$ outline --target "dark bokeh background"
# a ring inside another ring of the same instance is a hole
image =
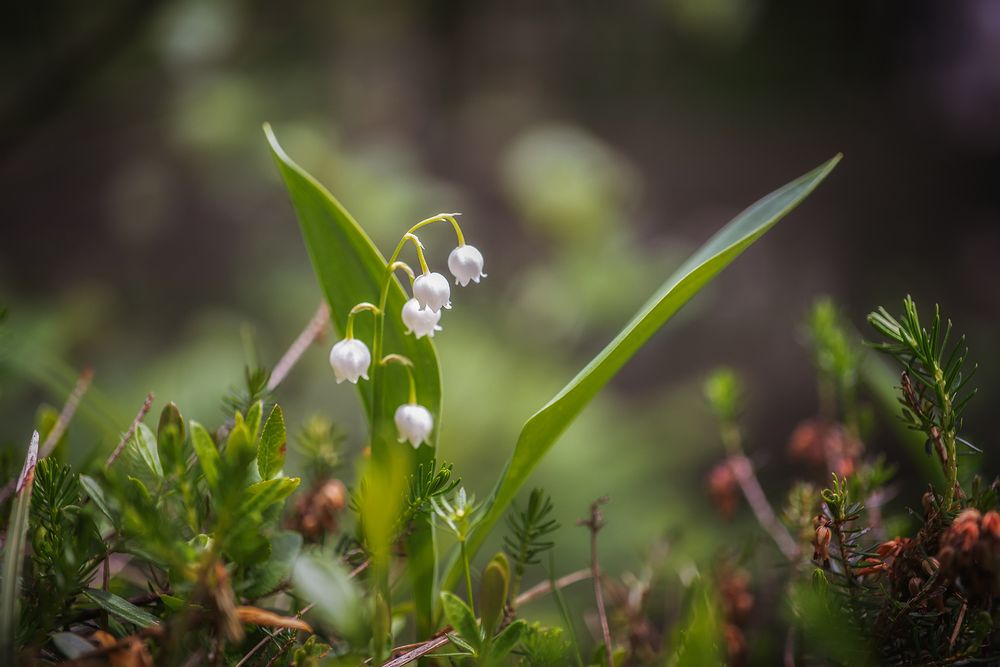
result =
[[[749,441],[776,496],[788,483],[781,450],[794,423],[815,410],[814,381],[800,333],[801,317],[818,294],[832,294],[860,330],[866,311],[911,293],[925,308],[937,301],[969,337],[982,395],[968,411],[968,434],[981,440],[1000,389],[996,343],[1000,296],[1000,5],[990,0],[795,3],[772,0],[650,0],[643,2],[185,2],[23,3],[4,10],[0,98],[0,298],[10,311],[0,409],[7,443],[24,441],[38,403],[64,401],[44,367],[95,365],[97,385],[126,424],[147,390],[179,402],[189,417],[219,420],[219,397],[238,377],[254,347],[271,364],[309,318],[319,297],[293,215],[266,150],[259,124],[269,119],[291,155],[330,187],[385,249],[412,222],[441,210],[462,210],[468,238],[486,252],[488,281],[459,293],[438,340],[447,384],[442,456],[457,461],[470,487],[484,495],[510,450],[520,424],[608,339],[689,251],[748,203],[842,150],[846,160],[812,198],[741,259],[644,350],[554,449],[533,480],[551,487],[564,520],[568,567],[583,559],[584,533],[569,526],[591,498],[610,492],[608,555],[613,567],[634,567],[653,540],[668,535],[696,557],[724,538],[726,529],[704,520],[703,474],[721,452],[698,386],[709,368],[721,363],[735,365],[750,385]],[[336,386],[319,347],[280,391],[294,424],[316,410],[337,416],[358,446],[364,435],[351,389]],[[96,443],[84,421],[73,430],[74,452],[112,447],[107,438]],[[451,241],[444,229],[427,234],[434,263],[442,264]],[[873,446],[906,458],[885,427],[875,432]],[[920,483],[903,464],[909,492]]]

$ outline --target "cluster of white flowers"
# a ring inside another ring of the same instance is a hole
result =
[[[435,332],[441,331],[440,321],[443,309],[450,309],[451,289],[447,278],[440,273],[430,271],[424,261],[422,244],[412,232],[408,232],[400,243],[400,250],[406,240],[412,241],[416,247],[423,272],[412,280],[412,297],[403,305],[401,317],[407,333],[419,339],[425,336],[433,337]],[[334,344],[328,357],[338,383],[346,381],[357,383],[359,379],[367,380],[372,357],[367,344],[353,337],[352,317],[361,310],[380,311],[370,304],[359,304],[349,313],[345,339]],[[447,263],[456,285],[467,286],[471,280],[478,284],[485,276],[483,255],[478,249],[465,243],[453,215],[443,215],[424,221],[448,220],[454,225],[458,236],[458,245],[449,255]],[[428,409],[416,403],[412,390],[410,403],[399,406],[394,416],[400,442],[408,441],[415,449],[427,440],[433,428],[433,417]],[[393,259],[393,268],[399,263],[413,279],[413,274],[405,264],[395,262],[398,250]],[[407,364],[407,371],[412,375],[412,368]]]

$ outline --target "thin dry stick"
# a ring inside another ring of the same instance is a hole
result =
[[[402,650],[410,650],[405,654],[398,656],[389,662],[384,664],[383,667],[399,667],[415,660],[447,643],[448,639],[447,634],[453,629],[450,625],[440,630],[430,639],[426,641],[398,646],[392,649],[391,653],[395,654]],[[539,584],[526,591],[517,597],[514,602],[515,607],[525,604],[551,591],[552,587],[551,583],[546,581]],[[556,581],[556,588],[561,589],[583,580],[589,579],[592,575],[590,568],[565,575]]]
[[[591,535],[590,545],[591,549],[591,570],[595,596],[605,649],[605,662],[608,667],[613,667],[612,646],[609,626],[603,596],[600,574],[600,569],[597,551],[597,534],[604,524],[603,514],[600,510],[600,506],[608,502],[609,498],[605,496],[596,500],[590,505],[590,518],[578,520],[577,524],[589,528]]]
[[[729,464],[738,481],[743,494],[760,524],[769,534],[785,557],[790,561],[796,561],[800,554],[800,549],[786,528],[777,518],[753,470],[751,462],[741,453],[730,457]]]
[[[42,446],[39,453],[39,459],[47,457],[59,442],[83,397],[90,385],[94,374],[93,369],[87,367],[80,375],[74,388],[68,398],[53,427]]]
[[[246,654],[234,667],[241,667],[273,638],[275,635],[267,635]],[[368,567],[370,563],[370,559],[364,561],[349,573],[348,578],[354,578]],[[295,617],[300,618],[314,607],[316,603],[310,603],[298,611]]]
[[[267,386],[268,391],[272,391],[278,387],[308,348],[325,333],[329,322],[329,308],[325,300],[320,305],[310,321],[281,358],[272,371]]]
[[[145,418],[151,408],[154,396],[151,391],[147,396],[143,405],[132,422],[129,428],[123,436],[113,452],[106,461],[106,466],[109,467],[114,463],[121,454],[127,443],[131,438],[140,422]]]
[[[425,642],[406,654],[402,655],[383,664],[382,667],[401,667],[446,644],[450,641],[446,634]]]
[[[520,594],[514,601],[514,607],[519,607],[532,601],[552,591],[553,587],[551,581],[546,580],[539,583]],[[592,574],[590,568],[579,570],[568,574],[556,580],[555,585],[556,589],[562,589],[575,583],[591,578]]]
[[[45,458],[51,453],[65,432],[79,404],[90,385],[93,378],[93,370],[88,367],[80,374],[75,385],[61,411],[54,426],[47,436],[38,453],[38,460]],[[6,501],[10,496],[15,488],[16,480],[11,480],[4,487],[0,488],[0,503]]]
[[[954,647],[956,641],[963,622],[967,607],[967,601],[963,600],[958,617],[950,638],[949,645],[949,652],[953,651]]]

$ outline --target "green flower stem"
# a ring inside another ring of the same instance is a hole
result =
[[[475,610],[473,592],[470,563],[468,553],[466,547],[466,541],[464,535],[460,537],[460,547],[463,566],[469,606],[475,617]]]
[[[412,361],[403,355],[395,354],[388,354],[381,361],[381,366],[386,366],[393,362],[401,365],[406,369],[409,382],[409,397],[408,401],[411,406],[417,404],[416,395],[416,387]]]
[[[358,313],[369,311],[376,315],[380,312],[379,308],[372,304],[367,302],[363,302],[354,306],[349,312],[345,328],[345,339],[349,340],[353,338],[353,331],[354,319]]]

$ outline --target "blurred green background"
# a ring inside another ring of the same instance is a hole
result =
[[[0,435],[9,455],[19,457],[40,403],[60,406],[79,369],[94,366],[95,387],[70,431],[70,459],[113,448],[108,422],[123,430],[148,391],[179,404],[187,417],[214,423],[223,418],[219,399],[255,354],[271,366],[310,318],[320,297],[293,215],[259,128],[268,119],[290,154],[337,195],[386,252],[410,223],[440,211],[461,210],[468,240],[484,251],[489,278],[478,287],[457,290],[437,341],[446,380],[441,457],[454,461],[469,488],[485,496],[512,448],[521,424],[606,342],[691,250],[750,202],[842,150],[847,158],[820,190],[684,310],[598,398],[543,462],[532,482],[550,489],[563,522],[558,560],[566,570],[586,565],[586,530],[572,526],[593,497],[611,495],[601,546],[608,571],[636,570],[660,540],[678,567],[760,538],[744,513],[731,525],[717,519],[705,492],[705,473],[723,454],[699,386],[709,369],[724,362],[738,368],[749,384],[748,445],[775,500],[798,472],[785,462],[784,445],[794,425],[817,409],[809,355],[801,344],[800,320],[817,294],[832,294],[856,326],[879,303],[895,311],[907,291],[925,308],[938,301],[970,339],[981,395],[969,408],[966,431],[979,442],[998,391],[997,315],[1000,311],[1000,5],[989,1],[789,3],[772,0],[650,0],[639,2],[368,2],[111,1],[94,5],[61,0],[7,7],[0,31],[0,190],[3,194],[0,303],[7,307],[0,373]],[[345,427],[353,451],[364,445],[362,418],[353,386],[336,385],[326,360],[331,338],[310,350],[277,394],[292,427],[319,411]],[[877,429],[870,447],[902,458],[904,487],[892,508],[914,504],[921,486],[890,428]],[[431,263],[442,270],[453,240],[446,226],[423,235]]]

